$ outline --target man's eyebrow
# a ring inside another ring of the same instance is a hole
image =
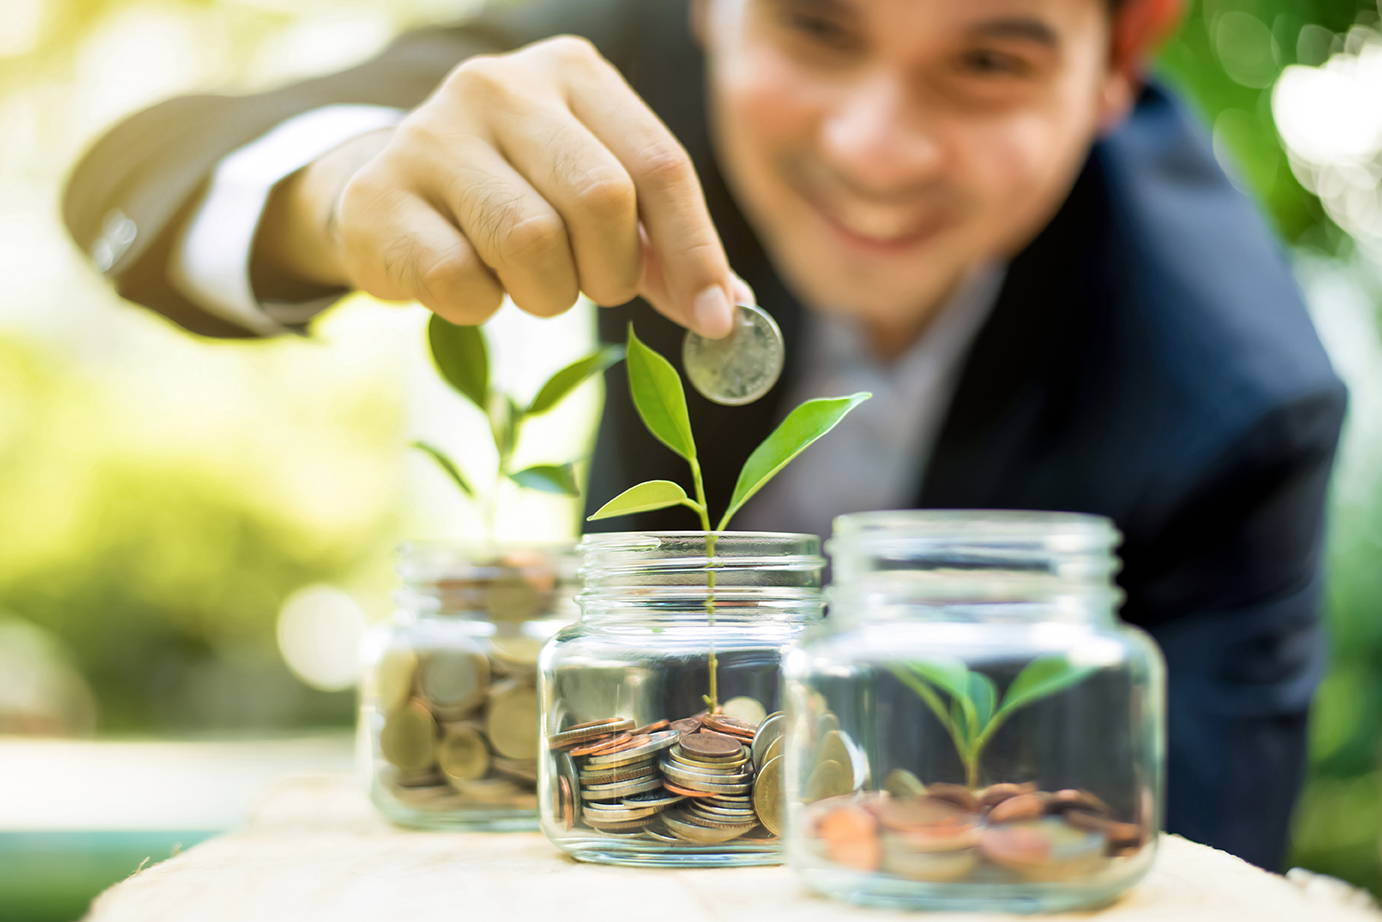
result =
[[[988,20],[973,25],[969,30],[971,34],[982,37],[1015,39],[1029,41],[1055,49],[1061,45],[1059,34],[1053,28],[1042,20],[1028,17],[1007,17]]]
[[[800,9],[823,14],[844,14],[854,12],[852,3],[847,0],[768,0],[774,5],[779,7]]]

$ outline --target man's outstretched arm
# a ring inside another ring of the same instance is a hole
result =
[[[350,69],[257,94],[243,96],[199,95],[174,98],[132,115],[101,136],[81,159],[67,180],[62,203],[63,218],[74,240],[124,297],[157,311],[192,332],[210,336],[243,337],[254,333],[207,310],[174,285],[168,266],[185,223],[196,208],[212,174],[224,158],[292,118],[322,107],[351,103],[410,109],[426,98],[459,62],[478,54],[506,51],[547,36],[565,33],[584,35],[616,65],[624,58],[634,24],[627,0],[534,0],[487,11],[459,25],[419,30],[402,36],[379,55]]]

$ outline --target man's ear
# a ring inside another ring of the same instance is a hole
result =
[[[1173,32],[1183,13],[1184,0],[1125,0],[1113,23],[1109,69],[1101,95],[1099,121],[1100,133],[1106,133],[1116,127],[1129,114],[1144,81],[1143,72],[1146,60],[1153,54],[1157,46]]]
[[[1098,107],[1098,130],[1101,135],[1109,133],[1120,125],[1128,116],[1133,106],[1141,85],[1141,79],[1138,73],[1121,67],[1110,67],[1101,89]]]
[[[689,16],[691,32],[698,45],[704,48],[705,44],[707,24],[706,20],[709,14],[708,7],[708,0],[693,0],[689,5]]]

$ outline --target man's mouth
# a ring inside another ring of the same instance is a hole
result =
[[[914,248],[937,234],[947,222],[939,212],[919,213],[915,211],[901,212],[895,208],[882,208],[864,205],[828,205],[808,194],[806,199],[830,230],[845,243],[861,249],[883,253],[896,253]]]

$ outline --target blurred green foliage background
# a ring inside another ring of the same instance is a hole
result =
[[[402,447],[421,425],[441,425],[455,441],[468,423],[425,391],[419,313],[348,302],[328,316],[313,340],[242,344],[197,342],[142,311],[122,306],[68,244],[55,215],[61,179],[86,142],[118,116],[164,96],[195,90],[255,88],[344,64],[371,52],[401,28],[463,14],[466,0],[8,0],[0,25],[0,165],[0,542],[0,734],[154,735],[183,738],[236,731],[271,734],[350,725],[351,690],[294,658],[284,639],[284,615],[305,589],[329,585],[373,618],[388,611],[390,548],[401,537],[453,536],[468,515]],[[1197,0],[1162,57],[1163,70],[1201,109],[1221,156],[1262,203],[1294,252],[1323,336],[1353,391],[1353,408],[1336,482],[1330,557],[1334,660],[1317,707],[1310,778],[1296,829],[1294,863],[1382,892],[1382,501],[1382,340],[1378,333],[1382,279],[1382,44],[1376,0]],[[1311,74],[1346,73],[1365,109],[1351,114],[1376,128],[1371,157],[1337,124],[1334,145],[1308,117],[1348,103]],[[570,517],[549,506],[531,511],[559,531]],[[82,906],[89,894],[64,892],[51,905]],[[346,625],[352,613],[339,611],[317,625]]]

